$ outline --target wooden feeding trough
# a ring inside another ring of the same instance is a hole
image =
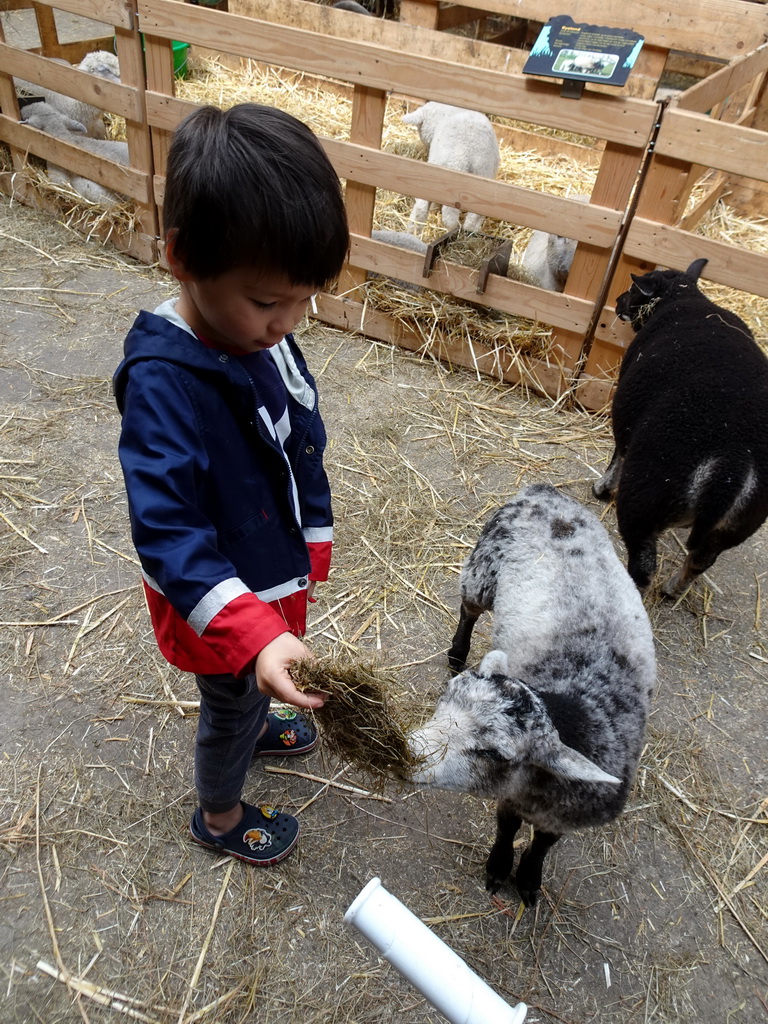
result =
[[[480,245],[488,250],[488,254],[483,256],[478,263],[476,293],[484,294],[490,273],[503,277],[507,276],[512,248],[511,240],[503,241],[496,237],[478,233],[472,236],[470,248],[476,250]],[[459,240],[462,230],[457,226],[436,239],[428,245],[424,260],[423,279],[428,279],[433,270],[435,261],[438,257],[444,255],[449,246]]]

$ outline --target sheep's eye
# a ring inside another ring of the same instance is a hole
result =
[[[495,762],[505,762],[508,760],[499,751],[493,748],[476,748],[471,751],[475,756]]]

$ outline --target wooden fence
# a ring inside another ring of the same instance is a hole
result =
[[[505,358],[483,346],[434,343],[433,354],[514,382],[522,378],[538,389],[557,396],[579,379],[578,397],[588,409],[606,404],[627,334],[613,328],[610,302],[624,287],[630,273],[672,258],[672,265],[712,252],[705,277],[765,287],[764,259],[690,235],[691,222],[681,226],[682,199],[706,170],[722,174],[711,195],[724,187],[731,172],[764,182],[766,162],[745,157],[768,138],[759,128],[745,127],[761,117],[766,61],[762,46],[768,33],[768,10],[743,0],[688,0],[671,10],[658,0],[579,0],[546,11],[542,0],[477,0],[458,7],[425,0],[401,0],[401,23],[369,18],[299,0],[229,0],[229,13],[169,0],[103,0],[96,10],[95,0],[56,0],[56,8],[102,21],[114,30],[123,83],[116,86],[0,41],[0,137],[10,148],[13,169],[0,176],[0,188],[34,202],[22,172],[27,152],[52,161],[135,199],[138,210],[137,231],[115,241],[142,260],[155,261],[168,141],[176,124],[194,105],[174,97],[172,40],[314,76],[353,95],[349,138],[321,140],[345,186],[353,245],[338,295],[320,295],[317,315],[326,322],[413,349],[424,349],[424,340],[383,314],[367,310],[358,290],[370,271],[423,285],[423,257],[371,239],[377,188],[447,203],[517,225],[555,232],[579,241],[565,293],[551,292],[491,274],[484,293],[477,295],[475,270],[438,259],[428,287],[552,327],[552,341],[545,359]],[[592,148],[568,147],[596,164],[595,184],[588,205],[509,183],[451,171],[382,150],[382,132],[389,93],[418,101],[431,99],[514,119],[521,127],[505,130],[516,144],[545,149],[553,143],[523,125],[560,129],[596,140]],[[578,101],[562,96],[559,83],[521,75],[525,51],[499,43],[466,38],[440,31],[440,19],[467,20],[492,13],[541,22],[557,12],[600,24],[630,25],[648,39],[633,79],[633,95],[589,87]],[[20,123],[11,75],[38,82],[122,115],[126,119],[130,167],[104,161]],[[665,110],[650,98],[675,49],[686,51],[714,72]]]

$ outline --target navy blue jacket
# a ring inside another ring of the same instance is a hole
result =
[[[140,559],[153,625],[162,652],[175,666],[204,674],[242,671],[269,641],[286,630],[286,623],[269,603],[306,589],[308,579],[327,579],[333,523],[328,482],[322,463],[327,438],[318,409],[317,389],[292,335],[270,351],[286,386],[291,431],[284,455],[257,413],[257,395],[249,376],[237,357],[205,346],[197,337],[161,316],[142,311],[125,340],[125,357],[114,376],[114,393],[123,418],[119,450],[127,491],[133,540]],[[298,518],[294,511],[287,454],[299,495]]]

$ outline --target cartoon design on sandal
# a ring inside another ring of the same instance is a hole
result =
[[[242,840],[246,844],[254,851],[262,851],[272,845],[272,838],[271,834],[260,828],[254,828],[246,831],[243,835]]]
[[[293,710],[279,709],[268,714],[264,730],[256,742],[253,757],[275,756],[276,757],[308,753],[318,744],[318,732],[313,722],[304,715]]]

